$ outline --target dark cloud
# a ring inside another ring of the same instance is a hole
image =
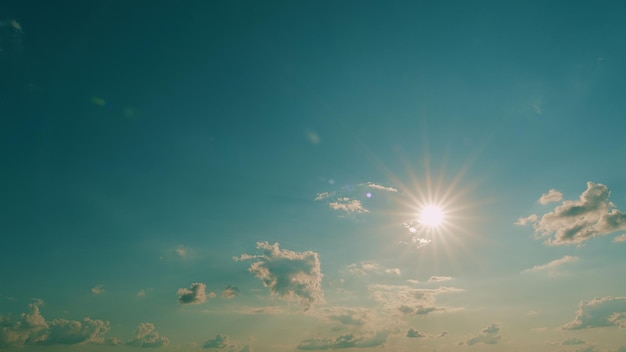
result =
[[[179,296],[178,300],[180,304],[200,304],[206,302],[207,298],[206,289],[206,285],[203,283],[192,283],[190,288],[182,288],[178,289],[177,293]]]
[[[248,270],[262,281],[265,287],[269,288],[272,294],[283,299],[297,299],[308,309],[313,305],[324,301],[321,286],[322,275],[320,267],[320,262],[318,253],[312,251],[298,252],[280,249],[278,243],[258,242],[256,247],[262,250],[262,255],[252,255],[244,254],[233,259],[237,261],[248,260],[254,261]]]

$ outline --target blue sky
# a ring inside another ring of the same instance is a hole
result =
[[[626,5],[619,2],[461,1],[223,2],[107,1],[100,3],[73,1],[19,1],[0,4],[0,249],[0,349],[31,351],[134,351],[145,348],[167,351],[284,351],[344,349],[350,351],[626,351],[626,259],[626,184],[623,167],[626,59]],[[430,206],[442,220],[432,225],[422,214]]]

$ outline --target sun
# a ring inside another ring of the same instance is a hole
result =
[[[442,208],[438,206],[434,205],[428,205],[421,209],[419,216],[419,223],[429,228],[436,228],[442,225],[444,218],[444,212]]]

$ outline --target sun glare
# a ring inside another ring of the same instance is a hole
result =
[[[422,209],[419,215],[419,221],[422,225],[433,228],[441,225],[444,219],[444,215],[443,211],[440,207],[432,205],[428,205]]]

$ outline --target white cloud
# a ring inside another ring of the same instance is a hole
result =
[[[376,263],[370,262],[362,262],[360,263],[355,263],[348,265],[347,270],[351,273],[357,276],[364,276],[373,274],[377,275],[400,276],[402,271],[398,268],[384,268],[380,265]]]
[[[614,243],[622,243],[626,242],[626,234],[622,234],[622,235],[615,237],[613,240]]]
[[[610,192],[606,185],[587,182],[587,188],[576,201],[564,201],[553,210],[545,214],[538,220],[536,215],[519,219],[516,224],[521,225],[534,224],[535,234],[538,238],[546,238],[545,243],[552,245],[579,244],[594,237],[613,233],[620,230],[626,230],[626,213],[619,211],[613,203],[609,201]]]
[[[431,276],[428,281],[429,282],[440,282],[453,280],[453,278],[449,276]]]
[[[272,295],[288,300],[297,299],[308,309],[313,305],[324,301],[321,283],[323,275],[320,268],[320,262],[318,253],[312,251],[298,252],[280,249],[278,243],[258,242],[256,247],[262,250],[262,255],[252,255],[244,254],[233,259],[237,261],[244,260],[257,260],[250,266],[249,271],[262,281],[264,286],[270,289]]]
[[[406,315],[425,315],[434,312],[447,312],[457,310],[459,308],[453,308],[436,305],[436,296],[440,294],[449,293],[454,293],[463,291],[462,289],[447,287],[440,287],[436,289],[422,289],[405,286],[373,284],[368,287],[372,294],[374,299],[384,306],[382,307],[393,311],[398,311]]]
[[[364,208],[360,200],[352,199],[348,197],[340,197],[334,202],[329,203],[329,207],[335,210],[341,210],[347,213],[369,213],[368,209]]]
[[[100,294],[104,293],[104,289],[102,284],[96,286],[91,289],[92,294],[96,295],[100,295]]]
[[[239,289],[237,287],[230,285],[229,285],[222,291],[221,296],[224,299],[231,299],[235,298],[238,293],[239,293]]]
[[[578,261],[578,257],[572,256],[565,256],[562,258],[554,260],[542,265],[538,265],[528,269],[522,271],[523,273],[530,272],[535,272],[548,270],[552,270],[564,264],[576,262]]]
[[[316,201],[322,200],[330,197],[330,193],[328,192],[322,192],[317,194],[315,198]]]
[[[490,344],[497,344],[501,339],[501,335],[499,334],[500,330],[500,325],[496,323],[492,323],[492,324],[485,328],[481,330],[478,334],[474,335],[469,335],[466,340],[459,343],[460,344],[464,343],[469,346],[479,343]]]
[[[151,323],[148,322],[144,323],[140,323],[135,331],[132,339],[125,344],[135,347],[158,347],[167,346],[169,343],[169,339],[159,334],[155,326]]]
[[[562,200],[563,198],[563,194],[555,189],[551,189],[548,193],[542,194],[540,198],[539,199],[539,203],[543,205],[554,202],[558,202]]]
[[[375,332],[363,334],[351,333],[339,336],[333,339],[323,338],[315,338],[304,340],[296,347],[301,350],[322,350],[348,348],[369,348],[383,345],[386,341],[389,332],[383,331]]]
[[[179,288],[177,292],[178,296],[178,300],[180,304],[200,304],[206,302],[207,298],[206,289],[206,285],[203,283],[192,283],[190,288]]]
[[[371,182],[367,182],[365,185],[370,188],[386,191],[391,192],[398,192],[398,190],[394,188],[390,187],[388,187],[376,184]]]
[[[586,342],[577,338],[573,337],[572,337],[565,340],[560,344],[565,345],[578,345],[585,344]]]
[[[20,348],[25,345],[40,344],[38,345],[75,344],[106,344],[113,345],[121,343],[118,339],[112,338],[105,338],[104,336],[110,329],[110,323],[107,321],[93,319],[86,317],[82,321],[59,319],[48,321],[41,315],[39,307],[44,303],[39,300],[35,300],[35,302],[29,305],[30,313],[22,313],[19,320],[14,322],[9,318],[0,317],[0,347],[11,347]]]
[[[565,324],[562,328],[566,330],[574,330],[588,328],[593,328],[614,326],[618,326],[622,328],[626,328],[626,297],[609,297],[595,298],[590,301],[581,301],[574,320]]]

